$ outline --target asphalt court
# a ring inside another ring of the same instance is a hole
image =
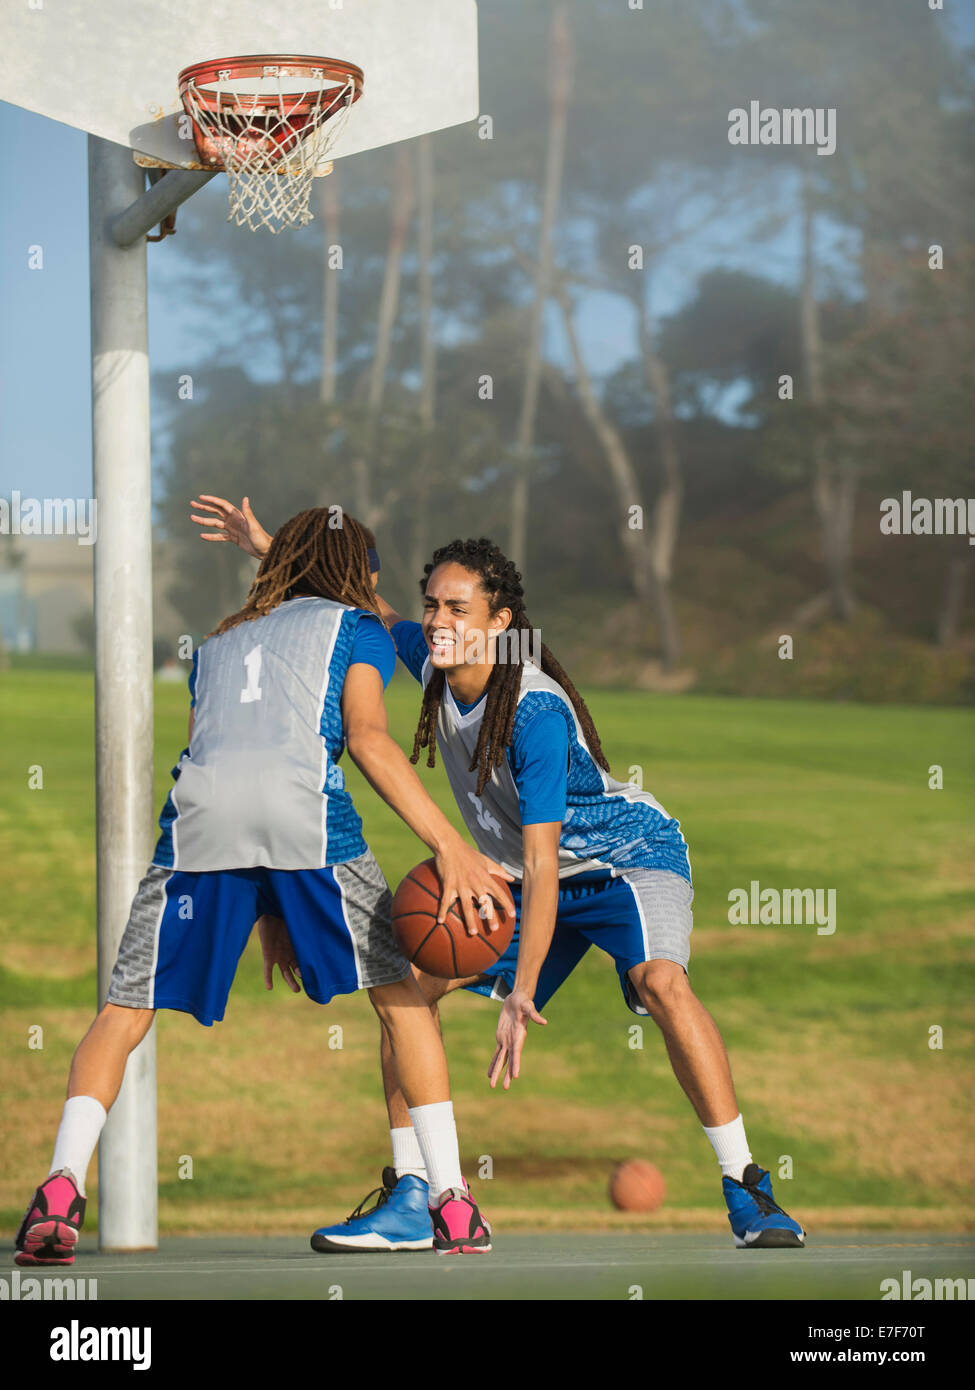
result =
[[[883,1300],[885,1280],[895,1280],[902,1300],[909,1289],[915,1302],[926,1281],[959,1279],[972,1282],[970,1296],[975,1297],[975,1237],[968,1233],[885,1232],[815,1236],[802,1250],[740,1251],[727,1240],[697,1234],[517,1234],[496,1236],[494,1251],[485,1256],[439,1257],[430,1252],[394,1254],[317,1254],[302,1237],[164,1237],[157,1252],[97,1253],[92,1236],[82,1236],[81,1252],[73,1266],[50,1270],[16,1269],[10,1242],[0,1248],[0,1274],[10,1290],[16,1273],[19,1298],[32,1296],[25,1281],[32,1277],[67,1277],[97,1281],[97,1302],[151,1300],[596,1300]]]

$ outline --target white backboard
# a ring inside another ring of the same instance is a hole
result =
[[[335,159],[474,119],[478,113],[477,13],[475,0],[201,0],[33,0],[2,0],[0,7],[0,99],[132,148],[140,161],[190,169],[202,168],[179,101],[177,78],[181,68],[209,59],[263,53],[291,53],[349,60],[365,70],[364,92],[329,158]]]

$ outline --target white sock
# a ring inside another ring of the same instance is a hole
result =
[[[54,1173],[63,1169],[69,1170],[78,1187],[80,1194],[84,1197],[87,1170],[107,1117],[107,1112],[98,1100],[89,1096],[76,1096],[66,1101],[56,1139],[50,1172]]]
[[[434,1200],[449,1188],[463,1188],[456,1129],[451,1101],[410,1108],[409,1113],[428,1177],[430,1199]]]
[[[736,1119],[726,1124],[710,1128],[703,1125],[704,1131],[712,1145],[720,1165],[722,1176],[728,1176],[740,1182],[745,1168],[752,1160],[745,1133],[742,1116],[739,1114]]]
[[[398,1177],[412,1175],[427,1182],[427,1173],[422,1153],[413,1126],[390,1128],[393,1156],[393,1165]]]

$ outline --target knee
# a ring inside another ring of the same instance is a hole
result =
[[[96,1026],[101,1030],[106,1030],[116,1037],[123,1037],[133,1048],[144,1038],[152,1024],[155,1011],[152,1009],[127,1007],[106,1003],[96,1018]]]
[[[369,993],[371,1002],[380,1022],[384,1036],[384,1041],[388,1042],[388,1032],[395,1010],[404,1007],[415,1007],[422,1004],[427,1006],[434,1021],[439,1024],[438,1000],[447,992],[448,982],[425,974],[413,967],[413,974],[394,984],[370,989]]]
[[[630,978],[641,1002],[655,1020],[669,1018],[677,1015],[692,996],[686,974],[681,966],[675,962],[665,961],[650,961],[630,971]]]
[[[416,987],[415,981],[407,975],[403,980],[386,985],[370,987],[368,993],[371,1004],[384,1030],[387,1031],[393,1023],[397,1010],[406,1007],[415,1006],[423,1002]]]
[[[421,994],[428,1005],[434,1018],[439,1018],[438,1003],[448,991],[448,986],[450,982],[439,977],[428,975],[414,967],[414,974]]]

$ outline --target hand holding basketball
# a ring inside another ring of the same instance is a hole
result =
[[[470,922],[466,922],[457,904],[445,906],[447,896],[432,859],[416,866],[398,886],[392,903],[392,928],[398,943],[409,960],[427,974],[446,979],[460,979],[478,975],[496,963],[510,944],[514,932],[515,914],[505,901],[511,895],[501,878],[487,875],[494,911],[491,918],[481,917],[468,896]]]
[[[496,913],[499,907],[504,918],[510,914],[513,923],[515,911],[510,892],[505,885],[514,877],[499,864],[472,848],[459,836],[435,854],[435,865],[442,887],[437,917],[438,923],[444,923],[452,905],[456,902],[470,936],[478,936],[486,923],[489,931],[496,931],[500,926]]]

